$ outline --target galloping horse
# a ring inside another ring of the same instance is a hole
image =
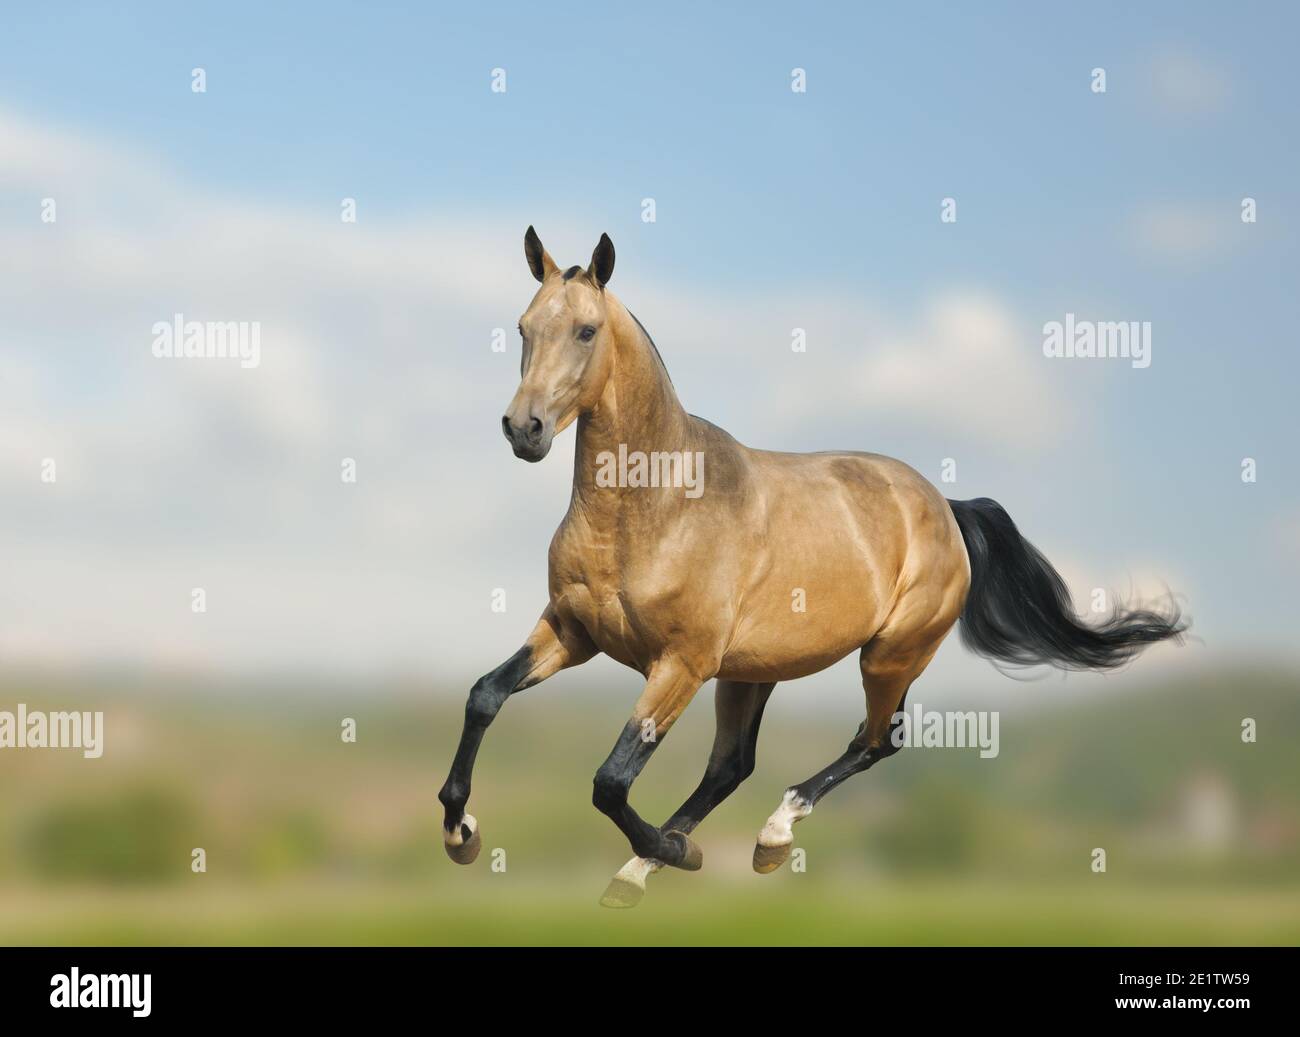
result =
[[[607,288],[616,261],[613,243],[603,234],[587,267],[558,268],[530,226],[523,241],[529,269],[541,286],[521,318],[521,383],[500,423],[517,457],[534,463],[546,456],[557,433],[578,422],[571,503],[549,549],[549,604],[521,649],[473,685],[451,773],[441,791],[445,848],[454,862],[470,864],[482,847],[478,821],[466,811],[475,756],[487,728],[509,696],[602,652],[643,674],[647,683],[612,751],[595,775],[593,802],[625,834],[636,856],[614,877],[601,903],[632,907],[644,893],[646,876],[664,866],[698,870],[703,855],[689,833],[753,771],[760,718],[776,683],[813,674],[858,649],[867,715],[842,755],[809,779],[788,789],[757,837],[752,866],[771,873],[791,855],[793,828],[829,790],[897,750],[890,731],[906,695],[959,617],[964,643],[979,654],[1013,666],[1049,664],[1070,670],[1118,667],[1146,644],[1182,635],[1179,611],[1123,610],[1096,626],[1077,620],[1061,577],[992,500],[950,501],[913,469],[888,457],[858,452],[784,453],[748,448],[711,423],[685,413],[650,335]],[[627,801],[632,783],[701,685],[716,677],[716,738],[701,782],[671,818],[658,828],[642,819]],[[610,478],[613,458],[640,460],[639,477]]]

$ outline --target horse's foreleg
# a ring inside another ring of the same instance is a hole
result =
[[[514,656],[474,683],[466,703],[464,726],[449,775],[438,796],[444,807],[443,833],[445,849],[453,861],[467,865],[476,858],[482,844],[476,819],[464,811],[470,792],[474,762],[485,731],[510,695],[536,684],[562,669],[585,662],[596,652],[584,633],[564,630],[549,608],[521,649]]]
[[[685,833],[674,831],[664,832],[643,820],[628,803],[630,787],[665,734],[699,688],[701,680],[678,662],[666,659],[651,670],[646,686],[612,752],[596,773],[593,783],[593,804],[619,827],[638,856],[689,870],[699,869],[703,856]]]
[[[754,771],[757,738],[764,707],[776,683],[758,684],[718,680],[715,695],[716,730],[713,746],[704,775],[695,791],[660,829],[664,833],[675,831],[688,834]],[[606,906],[631,907],[644,895],[646,878],[664,865],[658,860],[638,856],[633,858],[619,871],[607,888],[602,901]]]

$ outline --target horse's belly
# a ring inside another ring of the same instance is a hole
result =
[[[884,620],[883,609],[864,585],[865,581],[852,581],[856,594],[843,593],[844,579],[832,584],[817,582],[807,588],[783,581],[790,588],[782,594],[765,594],[762,607],[751,607],[739,618],[723,657],[720,675],[727,679],[754,681],[791,680],[820,671],[860,648],[872,638]]]
[[[867,556],[857,541],[846,532],[823,528],[815,538],[783,545],[784,551],[770,558],[756,581],[746,588],[722,663],[722,675],[729,679],[758,681],[795,679],[824,669],[870,641],[886,619],[897,582],[897,561],[891,558],[883,560]]]
[[[724,655],[718,676],[723,679],[756,682],[792,680],[819,672],[860,648],[872,635],[864,626],[845,627],[841,629],[826,629],[811,625],[806,629],[755,628],[752,633],[734,640]]]

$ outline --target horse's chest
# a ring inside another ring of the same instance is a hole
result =
[[[651,653],[647,652],[643,637],[632,621],[630,610],[615,587],[602,580],[579,580],[566,581],[560,584],[553,595],[554,606],[565,621],[580,625],[599,649],[616,660],[639,668]]]
[[[636,622],[641,601],[636,581],[629,578],[615,551],[602,549],[601,545],[588,543],[579,551],[558,536],[550,558],[550,588],[552,603],[563,619],[579,624],[601,651],[621,662],[639,668],[654,654],[643,623]]]

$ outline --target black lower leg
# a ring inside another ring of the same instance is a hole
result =
[[[715,694],[716,734],[705,772],[697,788],[660,829],[665,832],[674,830],[689,834],[716,807],[735,791],[754,771],[758,735],[765,705],[774,688],[774,683],[755,684],[719,681]]]
[[[816,804],[819,799],[850,777],[869,768],[877,762],[894,754],[900,747],[894,734],[900,729],[901,721],[896,718],[891,721],[890,727],[885,737],[873,746],[868,744],[866,726],[864,722],[844,753],[831,764],[806,781],[792,788],[800,801],[810,807]]]
[[[634,852],[640,857],[657,859],[668,865],[679,866],[686,856],[688,845],[684,837],[665,832],[644,821],[628,803],[630,787],[657,746],[657,740],[644,738],[641,723],[633,719],[625,727],[609,757],[596,773],[593,783],[593,804],[613,821],[628,839]]]
[[[760,705],[750,728],[745,732],[742,740],[727,754],[720,759],[712,757],[698,787],[661,828],[665,832],[674,830],[689,834],[716,807],[735,791],[754,771],[758,730],[762,709]]]
[[[678,831],[689,834],[713,809],[735,791],[743,779],[741,761],[737,758],[731,758],[717,771],[707,772],[697,788],[660,829],[661,832]]]
[[[532,650],[525,646],[507,661],[477,681],[471,690],[466,706],[464,726],[448,778],[439,793],[439,799],[445,808],[444,829],[452,833],[462,822],[470,791],[473,765],[484,734],[508,697],[520,688],[520,683],[531,667]],[[463,837],[468,838],[470,833],[463,830]]]

